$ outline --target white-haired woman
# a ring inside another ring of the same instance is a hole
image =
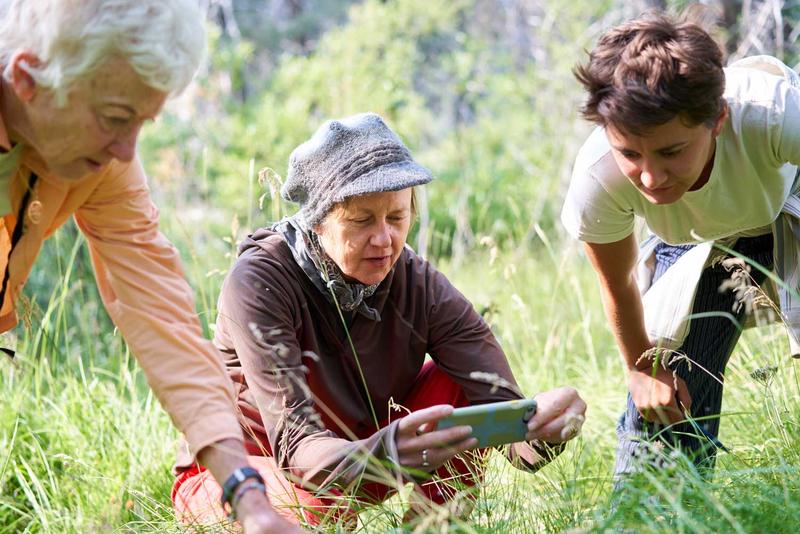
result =
[[[457,457],[477,444],[466,426],[436,431],[436,423],[458,406],[523,398],[501,347],[468,300],[440,273],[405,245],[414,214],[413,189],[432,180],[428,171],[414,162],[405,146],[376,114],[364,114],[325,124],[292,154],[283,196],[301,205],[299,213],[269,228],[258,230],[241,245],[239,258],[225,282],[220,298],[215,342],[227,356],[226,366],[238,388],[238,400],[251,460],[263,472],[273,504],[290,518],[299,504],[312,524],[328,513],[340,518],[356,496],[368,504],[382,501],[405,480],[414,480],[425,499],[440,504],[453,498],[455,479],[470,487],[480,480],[482,467],[474,456]],[[515,464],[535,471],[578,431],[586,406],[573,388],[560,388],[538,395],[538,412],[529,424],[528,441],[512,445],[508,454]],[[175,505],[182,511],[214,515],[216,488],[201,469],[184,469],[174,487]],[[495,374],[499,388],[478,378]],[[410,413],[394,411],[395,405],[404,406]],[[413,477],[423,471],[431,477]]]
[[[248,471],[240,430],[232,405],[232,391],[215,349],[203,336],[195,314],[192,293],[183,276],[176,250],[158,231],[158,219],[134,145],[143,122],[158,115],[167,96],[181,91],[191,80],[204,49],[203,15],[193,0],[0,0],[0,265],[0,330],[5,331],[16,325],[15,304],[43,242],[73,214],[88,241],[100,292],[110,315],[138,359],[157,396],[198,457],[228,489],[226,507],[232,506],[248,532],[286,532],[289,528],[269,507],[258,472]]]

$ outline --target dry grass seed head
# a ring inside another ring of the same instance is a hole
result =
[[[672,372],[674,389],[677,390],[678,386],[677,379],[677,373],[672,367],[683,361],[687,362],[688,370],[691,371],[692,365],[692,360],[684,353],[675,350],[659,347],[652,347],[642,353],[635,363],[638,366],[642,361],[649,360],[653,361],[653,365],[660,365],[664,370]]]
[[[766,387],[770,385],[778,369],[778,366],[772,365],[761,367],[754,370],[750,374],[751,378],[752,378]]]

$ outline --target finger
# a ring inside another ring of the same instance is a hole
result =
[[[437,422],[443,418],[451,415],[453,411],[453,407],[449,405],[436,405],[430,407],[415,411],[401,419],[398,426],[398,432],[406,434],[416,434],[417,429],[424,425]]]
[[[683,420],[683,413],[678,406],[677,402],[673,399],[668,405],[655,406],[639,408],[639,412],[645,420],[651,423],[658,423],[667,426]]]
[[[473,448],[477,447],[478,443],[478,438],[470,437],[455,443],[449,445],[449,446],[430,449],[429,456],[431,463],[437,466],[441,466],[452,459],[459,454]]]
[[[575,395],[570,405],[559,415],[550,421],[528,432],[526,439],[544,439],[551,442],[551,438],[557,437],[559,442],[566,441],[576,436],[580,431],[585,420],[585,416],[587,405],[579,395]]]
[[[404,444],[404,449],[421,451],[422,449],[439,448],[448,446],[453,443],[469,438],[472,432],[472,426],[459,426],[430,432],[409,440]]]
[[[419,436],[433,431],[437,428],[439,420],[424,424],[417,428],[416,434]]]
[[[399,456],[401,465],[429,472],[433,471],[457,455],[478,446],[478,438],[470,437],[466,439],[450,445],[446,447],[440,447],[427,449],[428,466],[423,466],[423,460],[421,451],[407,451]]]
[[[448,461],[458,454],[477,446],[478,442],[477,438],[470,437],[445,447],[438,447],[429,449],[425,449],[427,452],[428,467],[423,467],[423,456],[422,451],[413,451],[409,450],[399,456],[402,465],[417,468],[423,468],[430,471],[440,466]]]
[[[575,394],[569,391],[567,387],[566,391],[556,390],[534,397],[537,401],[537,409],[535,414],[528,424],[528,429],[533,432],[538,428],[547,424],[552,420],[562,414],[572,403],[575,399]]]
[[[439,457],[439,461],[440,465],[445,463],[459,454],[475,448],[477,447],[479,442],[477,438],[473,437],[468,437],[468,438],[453,444],[433,450]]]
[[[540,439],[552,443],[558,443],[566,441],[573,438],[579,433],[583,423],[584,417],[582,413],[570,410],[562,415],[533,431],[529,431],[526,436],[526,440]]]
[[[673,395],[672,399],[669,405],[666,410],[666,414],[670,424],[676,424],[681,422],[685,420],[685,416],[684,412],[679,403],[677,394]]]
[[[636,408],[644,420],[650,423],[657,423],[668,424],[668,420],[665,415],[662,415],[662,407],[648,406],[641,406]]]
[[[637,406],[637,410],[643,419],[648,422],[655,422],[655,413],[651,409]]]
[[[673,401],[667,406],[658,408],[659,409],[654,410],[657,416],[657,422],[663,425],[668,426],[676,422],[676,417],[680,418],[681,413],[673,397]]]

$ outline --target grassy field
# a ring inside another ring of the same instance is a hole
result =
[[[611,497],[616,423],[625,403],[626,386],[619,354],[604,319],[594,275],[575,245],[557,234],[561,199],[578,147],[591,129],[575,113],[582,95],[570,71],[603,30],[634,15],[650,1],[594,0],[483,1],[475,0],[367,0],[356,4],[341,25],[328,24],[328,12],[302,13],[300,24],[316,16],[326,20],[320,31],[296,36],[302,50],[284,46],[301,27],[291,24],[265,31],[264,20],[253,19],[250,39],[239,40],[212,25],[209,60],[191,90],[141,136],[139,150],[162,213],[162,229],[181,250],[207,336],[211,336],[217,294],[238,239],[250,228],[285,213],[267,199],[263,213],[255,209],[265,189],[254,180],[258,168],[266,164],[283,171],[289,152],[327,118],[370,110],[382,113],[436,178],[424,197],[430,238],[426,249],[438,267],[475,303],[504,345],[521,388],[529,395],[560,385],[576,386],[589,405],[582,434],[552,463],[534,475],[516,470],[495,453],[474,510],[466,521],[455,520],[447,509],[433,511],[416,526],[402,525],[403,503],[400,497],[360,514],[358,531],[367,533],[415,531],[519,534],[531,532],[799,532],[800,522],[800,379],[779,326],[745,332],[729,364],[720,440],[732,451],[720,454],[714,479],[705,482],[677,456],[662,474],[637,480],[621,500]],[[183,532],[171,514],[171,467],[178,437],[99,301],[83,239],[70,224],[47,243],[28,282],[22,323],[14,332],[0,335],[0,346],[18,348],[16,361],[0,356],[0,533]],[[785,31],[786,44],[766,42],[746,17],[727,33],[748,37],[759,53],[783,53],[790,64],[798,62],[796,31]],[[777,27],[794,27],[800,14],[797,2],[753,2],[762,13],[773,12]],[[328,521],[320,530],[334,533],[340,526]],[[687,4],[682,0],[668,0],[673,9]],[[224,524],[204,531],[226,532]]]
[[[555,462],[533,475],[513,469],[497,454],[490,461],[486,484],[468,521],[448,520],[448,509],[432,513],[417,530],[510,533],[547,532],[794,532],[800,521],[800,420],[800,382],[780,327],[746,331],[729,365],[720,439],[732,452],[720,454],[715,479],[705,482],[678,457],[664,475],[643,478],[618,502],[612,502],[610,473],[614,462],[615,424],[624,403],[625,387],[620,359],[604,321],[593,274],[571,244],[552,245],[541,231],[529,244],[497,251],[489,238],[457,264],[442,260],[438,264],[484,313],[506,349],[516,375],[527,395],[565,383],[577,387],[589,405],[584,431]],[[65,230],[48,247],[38,265],[58,284],[46,286],[43,278],[31,283],[50,298],[32,304],[26,325],[17,330],[18,361],[0,364],[0,532],[180,532],[169,510],[170,468],[177,435],[144,384],[142,374],[101,310],[89,278],[81,239]],[[213,316],[212,302],[227,261],[214,247],[224,250],[228,245],[209,238],[209,249],[186,249],[187,269],[199,291],[204,320]],[[402,505],[398,498],[360,515],[359,532],[401,531]],[[165,226],[174,240],[182,240],[179,220],[167,220]],[[772,366],[777,370],[769,379],[752,371]],[[336,531],[337,524],[327,524],[324,531]]]

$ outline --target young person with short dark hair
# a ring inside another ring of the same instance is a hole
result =
[[[635,457],[651,458],[654,450],[647,442],[656,440],[687,451],[698,466],[714,466],[725,367],[738,339],[746,310],[735,293],[718,291],[730,274],[719,262],[719,247],[711,247],[711,241],[726,246],[787,278],[797,268],[788,248],[798,246],[793,240],[783,241],[785,225],[794,224],[794,195],[800,152],[800,97],[796,74],[776,59],[765,56],[749,58],[723,68],[723,54],[711,36],[699,25],[654,12],[609,30],[590,53],[589,61],[574,70],[589,95],[581,114],[598,126],[579,151],[561,218],[570,235],[584,242],[585,251],[599,277],[605,311],[628,370],[629,401],[618,426],[619,443],[615,475],[636,472],[652,461],[636,462]],[[640,256],[634,231],[635,218],[642,218],[653,235],[643,246]],[[793,353],[798,335],[788,295],[780,303],[791,324]],[[676,350],[698,365],[689,365],[685,358],[673,358],[672,365],[659,365],[674,352],[663,350],[655,367],[657,348]],[[766,276],[753,269],[750,276],[759,284]],[[690,319],[689,314],[711,314]]]

